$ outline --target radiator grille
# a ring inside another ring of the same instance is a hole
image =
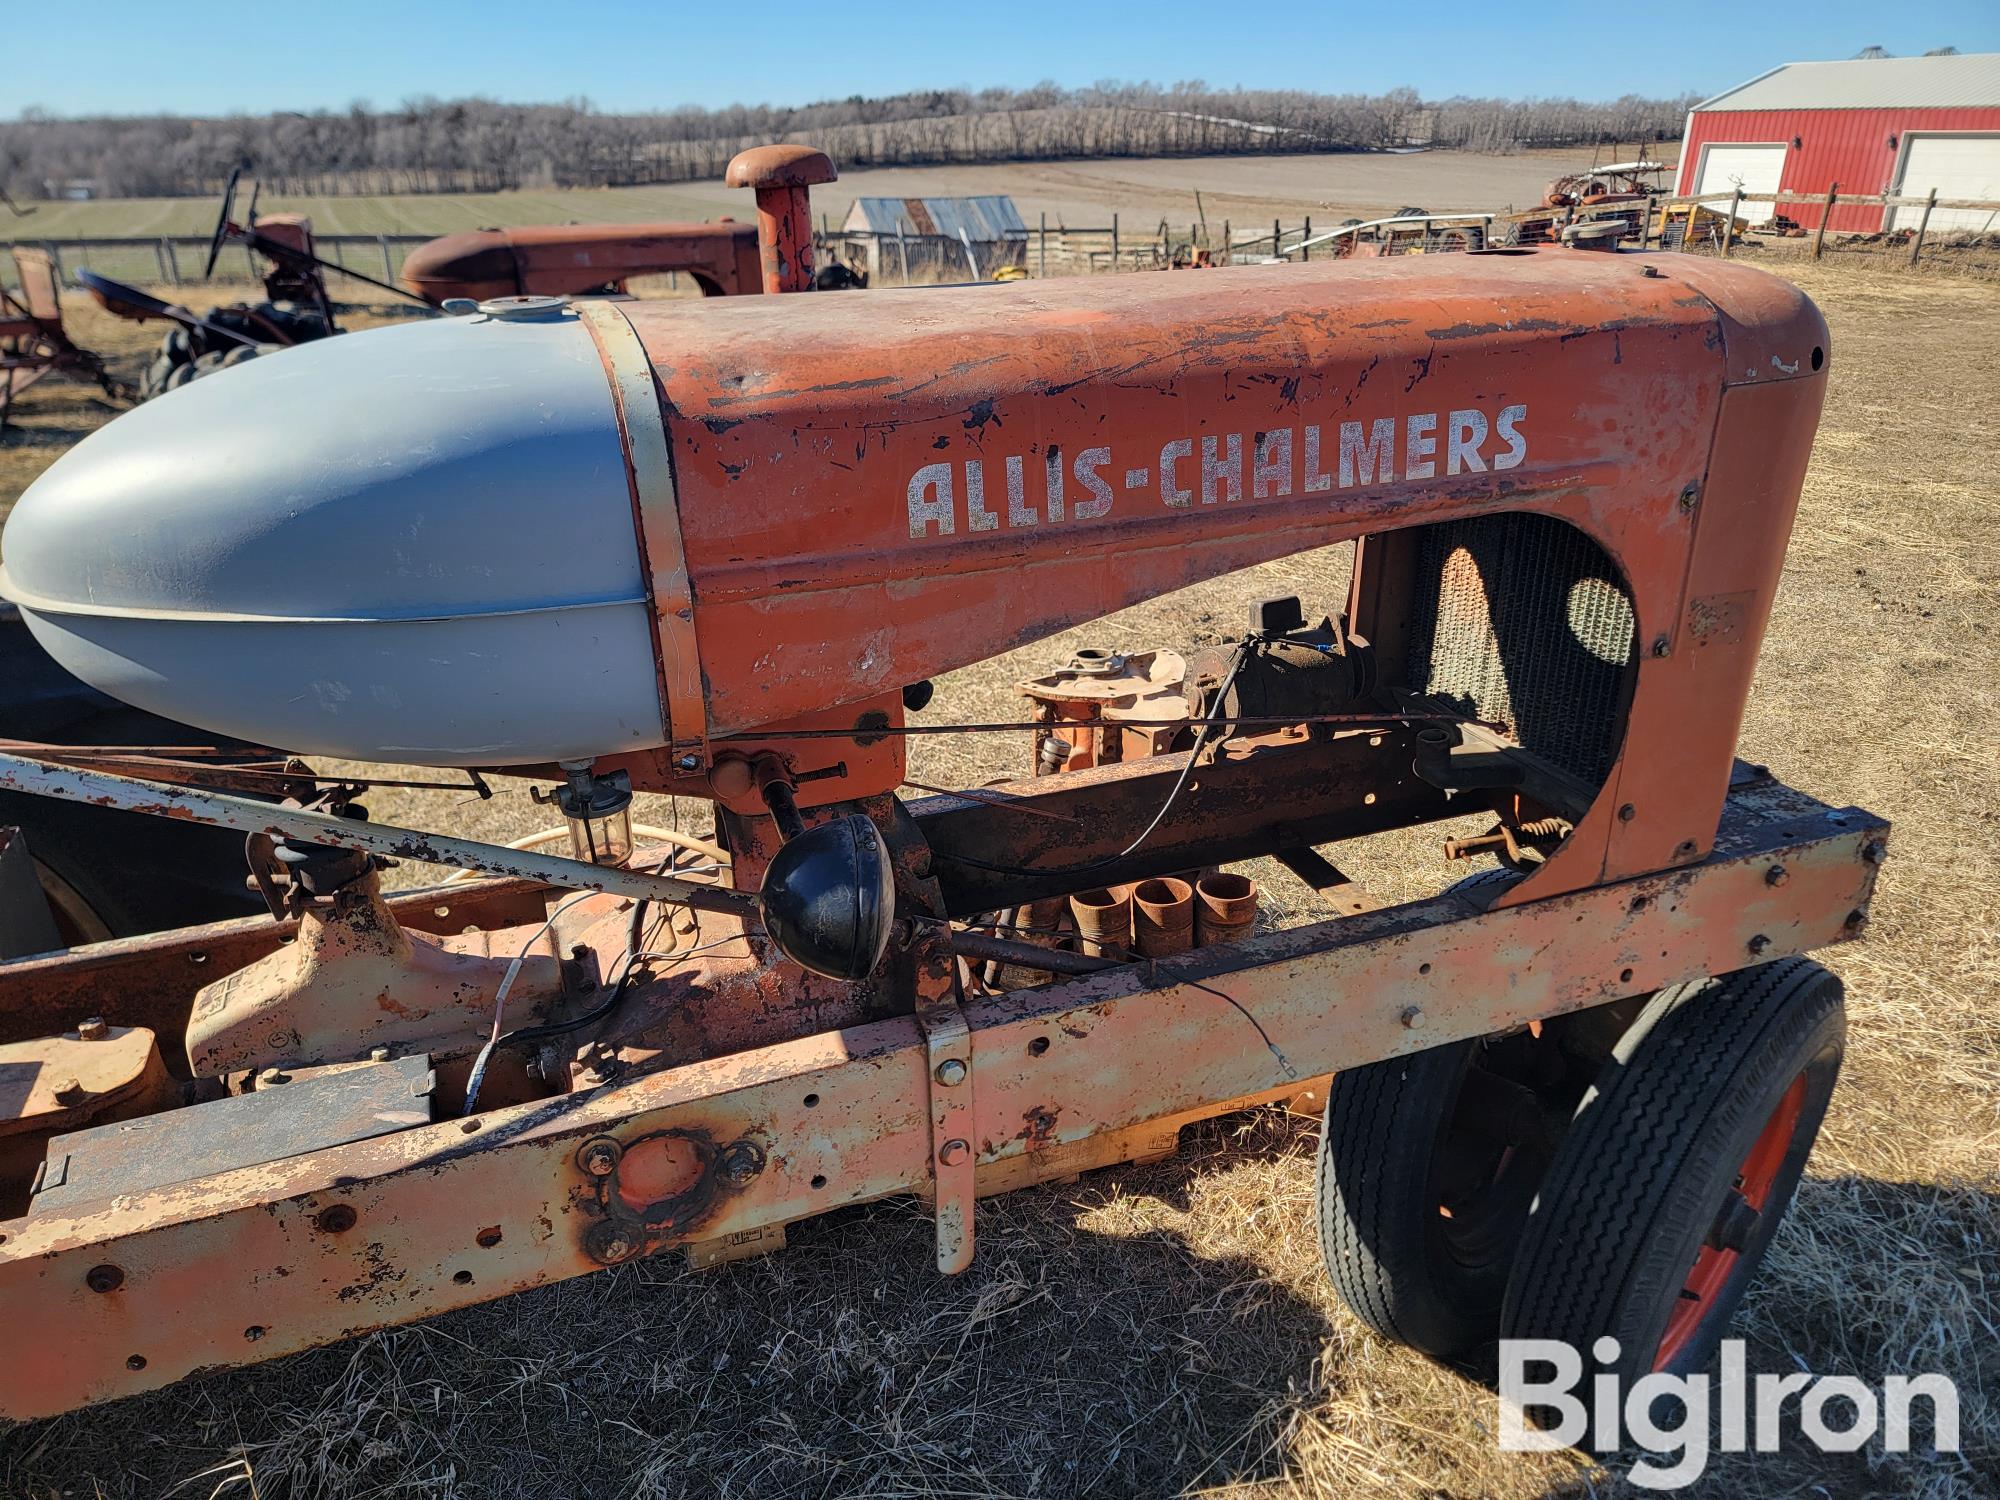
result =
[[[1630,599],[1614,563],[1588,536],[1560,521],[1538,515],[1508,514],[1427,526],[1420,532],[1409,666],[1410,684],[1478,718],[1502,721],[1522,746],[1594,785],[1602,785],[1617,751],[1636,631]]]

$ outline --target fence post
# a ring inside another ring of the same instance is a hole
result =
[[[1279,219],[1273,218],[1273,259],[1279,258],[1281,252],[1281,224]]]
[[[1734,191],[1728,217],[1725,223],[1720,253],[1722,258],[1728,258],[1733,244],[1734,228],[1743,195],[1743,191],[1740,185]]]
[[[175,286],[181,285],[181,280],[177,257],[177,248],[171,238],[163,237],[161,243],[165,251],[168,279]]]
[[[155,246],[157,267],[162,281],[168,280],[168,272],[166,252],[166,242],[163,237]]]
[[[1041,279],[1047,279],[1047,235],[1046,212],[1040,213],[1039,268],[1038,274]]]
[[[1223,257],[1222,264],[1227,265],[1233,264],[1233,242],[1231,236],[1230,221],[1225,217],[1222,228],[1222,245]]]
[[[1304,219],[1301,234],[1301,259],[1308,262],[1310,258],[1309,242],[1311,237],[1311,218],[1308,214]]]
[[[1823,242],[1832,210],[1837,198],[1839,183],[1835,182],[1829,188],[1823,209],[1821,221],[1815,233],[1811,259],[1817,261],[1821,258]]]
[[[395,277],[395,271],[391,256],[391,249],[388,235],[386,233],[378,236],[384,269],[384,279],[393,281]]]
[[[1119,215],[1114,212],[1112,216],[1111,233],[1111,269],[1115,274],[1119,268]]]
[[[904,286],[909,285],[909,273],[906,238],[902,219],[899,214],[897,221],[897,239],[901,272],[901,281]]]
[[[67,277],[59,251],[55,243],[51,241],[44,241],[42,247],[50,258],[58,286],[67,285]]]
[[[1919,254],[1923,244],[1929,220],[1937,198],[1937,190],[1934,186],[1930,191],[1909,256],[1909,264],[1914,267],[1918,262]]]

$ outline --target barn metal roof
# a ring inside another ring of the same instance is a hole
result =
[[[956,240],[963,235],[977,244],[1027,236],[1027,228],[1011,197],[1003,194],[965,197],[923,197],[919,198],[857,197],[842,229],[894,235],[899,232],[909,236],[940,235]]]
[[[1696,105],[1695,110],[1777,110],[1910,107],[1959,108],[2000,107],[2000,53],[1790,63]]]

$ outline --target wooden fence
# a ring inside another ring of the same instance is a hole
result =
[[[875,284],[988,278],[1004,264],[1018,265],[1033,277],[1154,269],[1205,257],[1217,264],[1335,255],[1342,230],[1324,226],[1316,235],[1311,216],[1295,224],[1233,225],[1230,220],[1123,224],[1115,212],[1106,226],[1050,225],[1047,215],[1006,241],[969,243],[940,236],[903,236],[841,231],[824,224],[819,242],[834,255],[869,267]],[[1929,221],[1936,210],[1987,212],[1994,232],[2000,234],[2000,201],[1844,193],[1837,184],[1824,194],[1711,193],[1654,199],[1642,221],[1641,248],[1656,243],[1654,228],[1697,206],[1716,210],[1721,221],[1698,243],[1727,257],[1739,241],[1733,225],[1745,203],[1817,207],[1819,223],[1809,231],[1814,260],[1824,254],[1828,219],[1835,205],[1921,209],[1917,226],[1874,236],[1835,231],[1834,240],[1890,240],[1894,249],[1909,234],[1907,262],[1915,266],[1928,244],[1936,248]],[[87,268],[120,280],[175,285],[200,280],[210,244],[203,236],[21,239],[50,253],[65,284],[74,285],[74,271]],[[406,253],[431,235],[316,235],[315,244],[326,259],[385,280],[395,281]],[[260,280],[249,249],[235,245],[220,256],[214,280],[233,282]],[[13,285],[12,259],[0,254],[0,284]],[[1473,218],[1477,215],[1431,215],[1438,220]]]
[[[839,230],[824,224],[818,239],[822,247],[853,266],[868,269],[878,285],[960,278],[987,279],[1003,265],[1017,265],[1036,277],[1155,269],[1186,262],[1204,254],[1217,263],[1264,260],[1301,253],[1308,259],[1325,237],[1315,238],[1312,218],[1290,226],[1273,219],[1270,229],[1233,226],[1230,220],[1176,224],[1162,218],[1136,227],[1114,213],[1105,225],[1050,224],[1047,215],[1005,240],[969,243],[946,236]]]
[[[201,280],[211,244],[207,236],[148,236],[39,239],[21,237],[11,242],[44,250],[52,257],[63,285],[75,285],[75,271],[86,268],[117,280],[176,286]],[[323,258],[384,280],[394,280],[409,249],[434,239],[431,235],[316,235],[313,243]],[[217,262],[213,279],[224,282],[261,281],[261,276],[247,246],[225,247]],[[0,283],[15,284],[11,257],[0,253]]]
[[[1937,209],[1988,213],[1987,229],[1955,232],[1982,236],[2000,230],[2000,202],[1986,200],[1940,199],[1934,189],[1925,196],[1843,193],[1835,182],[1826,193],[1816,194],[1785,193],[1751,194],[1738,189],[1733,192],[1680,196],[1655,201],[1655,213],[1664,202],[1668,217],[1693,205],[1712,206],[1726,202],[1729,206],[1721,239],[1721,253],[1727,256],[1735,240],[1734,224],[1744,204],[1759,204],[1813,206],[1820,210],[1817,224],[1811,230],[1813,260],[1822,258],[1832,212],[1836,206],[1922,209],[1915,231],[1884,229],[1871,234],[1835,230],[1836,239],[1876,239],[1910,233],[1908,264],[1917,265],[1929,234],[1931,217]]]

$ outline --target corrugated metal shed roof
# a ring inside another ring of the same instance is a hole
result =
[[[900,232],[909,236],[942,235],[957,240],[963,235],[977,244],[1026,236],[1027,229],[1012,199],[1004,194],[987,196],[903,198],[879,197],[857,198],[842,228],[849,231],[868,231],[892,235]]]
[[[1952,108],[2000,107],[2000,52],[1929,57],[1890,58],[1790,63],[1696,105],[1696,110],[1772,110],[1917,107]]]

